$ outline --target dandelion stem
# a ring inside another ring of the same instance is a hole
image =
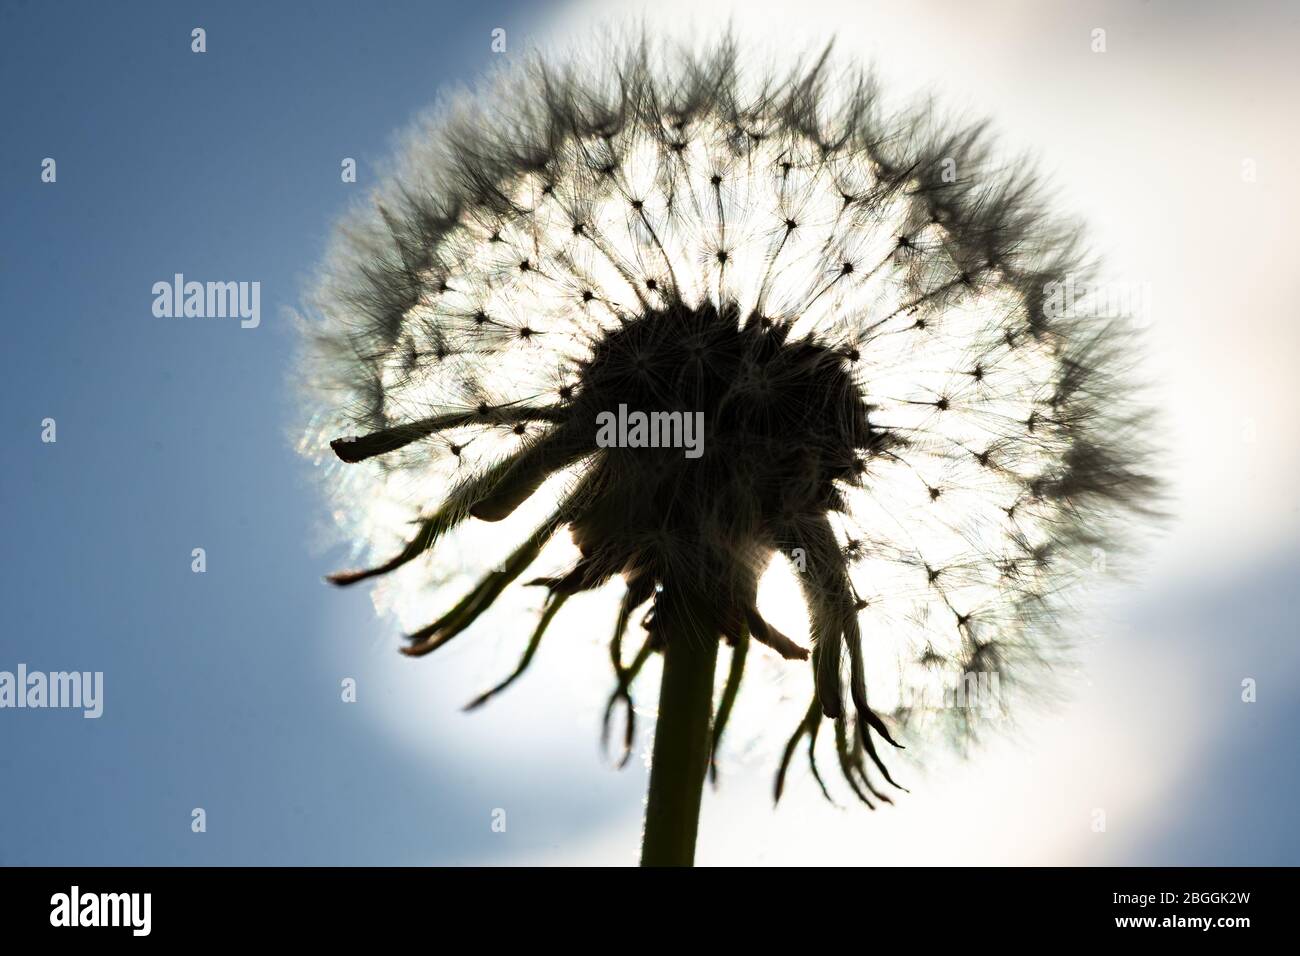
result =
[[[718,640],[701,638],[687,627],[685,631],[666,635],[664,661],[644,829],[641,865],[646,866],[693,866],[702,794],[710,753],[714,674],[718,653]]]

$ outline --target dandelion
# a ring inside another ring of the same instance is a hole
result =
[[[616,581],[623,589],[609,647],[614,674],[605,732],[623,715],[625,759],[634,737],[633,684],[651,655],[663,656],[642,862],[691,863],[703,782],[738,696],[752,640],[814,675],[814,693],[775,770],[778,800],[793,756],[803,746],[819,787],[830,793],[816,762],[821,739],[854,795],[870,807],[893,799],[886,747],[941,733],[940,719],[973,733],[971,710],[918,706],[928,692],[958,690],[971,673],[1029,687],[1063,644],[1056,620],[1073,580],[1127,512],[1147,511],[1155,486],[1143,469],[1143,419],[1124,380],[1131,350],[1123,324],[1046,309],[1044,289],[1085,272],[1075,235],[1048,217],[1033,174],[998,168],[984,127],[953,127],[928,110],[886,111],[870,76],[835,70],[827,54],[787,71],[744,72],[732,38],[702,53],[664,53],[644,43],[623,46],[597,69],[539,58],[453,103],[415,135],[399,171],[343,229],[316,297],[305,372],[316,404],[309,445],[330,445],[347,472],[330,471],[340,515],[379,563],[330,577],[341,586],[436,563],[438,545],[471,525],[505,520],[527,503],[542,519],[444,613],[408,635],[404,653],[423,657],[464,633],[517,581],[544,588],[545,602],[514,673],[471,703],[480,705],[522,676],[566,600]],[[760,582],[774,561],[795,561],[811,633],[785,635],[758,612]],[[535,577],[549,544],[567,536],[574,546],[569,564]],[[697,453],[683,453],[680,424],[701,422]],[[726,642],[730,663],[714,692],[719,643]],[[623,416],[617,442],[598,438],[614,414]],[[411,530],[385,552],[395,526]]]

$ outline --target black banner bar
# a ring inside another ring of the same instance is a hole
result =
[[[1051,932],[1064,939],[1105,937],[1185,942],[1194,937],[1230,945],[1256,931],[1284,931],[1297,871],[1283,868],[924,869],[800,870],[590,870],[322,868],[36,868],[0,870],[0,922],[7,940],[76,935],[78,942],[145,939],[212,943],[275,940],[336,943],[451,930],[482,935],[496,947],[513,935],[534,945],[563,926],[566,939],[580,941],[585,927],[604,940],[608,921],[626,923],[640,945],[716,918],[720,927],[751,924],[756,932],[799,936],[833,910],[838,930],[853,934],[858,919],[872,936],[893,926],[928,940],[1032,939]]]

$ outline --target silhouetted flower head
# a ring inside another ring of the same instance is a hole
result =
[[[612,644],[615,687],[607,717],[624,704],[631,743],[631,682],[667,632],[715,636],[743,650],[750,638],[815,671],[815,697],[784,752],[776,790],[801,739],[812,757],[823,718],[833,720],[836,756],[853,790],[867,803],[886,798],[877,738],[927,733],[925,695],[959,687],[969,674],[996,675],[1004,688],[1033,681],[1061,643],[1055,618],[1062,594],[1125,509],[1143,509],[1153,489],[1139,458],[1141,427],[1123,378],[1129,346],[1121,325],[1052,308],[1045,290],[1083,272],[1073,235],[1047,218],[1032,174],[996,167],[982,127],[954,128],[927,111],[888,113],[868,77],[838,73],[825,56],[786,72],[742,73],[732,40],[701,54],[661,54],[644,44],[625,47],[601,68],[533,59],[482,92],[456,100],[415,134],[399,170],[343,228],[314,302],[307,376],[314,390],[313,448],[326,438],[349,470],[330,473],[340,517],[382,562],[332,579],[344,585],[409,567],[436,568],[439,544],[466,525],[504,520],[526,502],[541,516],[511,551],[441,616],[408,636],[407,655],[426,655],[462,633],[565,532],[576,547],[569,565],[530,581],[549,595],[518,671],[477,704],[522,673],[552,618],[569,597],[621,579],[624,590]],[[798,574],[812,633],[786,636],[758,613],[759,580],[774,560],[788,560]],[[599,423],[621,412],[649,412],[651,438],[598,442]],[[732,708],[745,658],[737,653],[719,702],[718,735]],[[677,439],[697,414],[703,429],[696,458]],[[639,653],[622,647],[634,624],[646,631]],[[970,729],[969,708],[941,712]],[[893,702],[877,714],[868,692]]]

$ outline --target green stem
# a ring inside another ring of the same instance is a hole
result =
[[[714,673],[718,652],[718,640],[689,632],[667,635],[664,660],[643,837],[641,866],[693,866],[702,792],[710,755]]]

